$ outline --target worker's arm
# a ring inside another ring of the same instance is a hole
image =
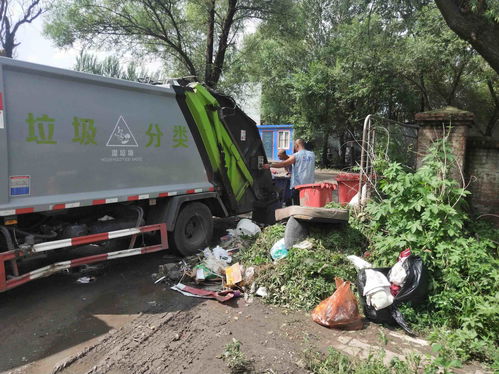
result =
[[[277,168],[282,168],[291,165],[295,163],[295,158],[293,155],[284,161],[267,164],[264,164],[263,167],[264,169]]]

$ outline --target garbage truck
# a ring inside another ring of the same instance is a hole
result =
[[[159,251],[172,247],[184,255],[191,255],[208,245],[213,232],[213,217],[225,217],[252,212],[254,220],[270,223],[274,215],[272,210],[276,197],[270,172],[261,166],[268,161],[255,123],[236,104],[233,99],[195,82],[177,80],[165,85],[153,85],[104,77],[4,58],[0,58],[0,291],[6,291],[29,281],[64,270],[101,261]]]

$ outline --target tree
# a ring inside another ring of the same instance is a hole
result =
[[[154,83],[159,82],[163,79],[162,74],[158,72],[152,73],[143,68],[133,61],[126,66],[125,67],[117,56],[108,56],[101,60],[99,60],[96,56],[82,50],[76,60],[76,63],[74,69],[78,71],[115,78],[133,81],[139,81],[147,83]]]
[[[55,40],[59,46],[70,46],[76,41],[82,41],[94,47],[108,47],[130,50],[139,55],[151,53],[165,59],[175,71],[183,75],[191,75],[203,80],[209,87],[217,87],[225,68],[226,58],[230,50],[235,48],[237,41],[245,27],[248,20],[267,17],[274,12],[284,9],[283,4],[286,0],[275,1],[261,0],[80,0],[69,1],[60,0],[52,9],[46,29],[46,33]]]
[[[473,47],[490,65],[499,75],[499,2],[495,0],[436,0],[435,1],[442,15],[450,28],[460,37],[470,43]]]
[[[21,43],[16,41],[16,35],[19,29],[23,24],[30,23],[40,16],[44,11],[41,5],[41,0],[24,0],[14,4],[14,9],[12,9],[13,0],[0,0],[0,41],[3,50],[1,53],[3,56],[12,58],[14,50]],[[20,15],[19,18],[14,19],[13,11],[19,11]]]
[[[416,112],[429,110],[448,105],[453,105],[476,113],[476,127],[484,134],[491,135],[498,122],[499,109],[499,83],[480,55],[448,28],[434,3],[426,0],[417,0],[409,2],[372,2],[367,7],[364,1],[329,0],[297,0],[286,22],[262,23],[255,34],[247,37],[238,58],[245,62],[235,73],[262,84],[262,117],[266,123],[293,122],[298,136],[315,141],[319,161],[326,166],[330,135],[339,141],[338,166],[345,167],[346,142],[361,138],[362,121],[367,114],[376,114],[398,122],[412,121]]]

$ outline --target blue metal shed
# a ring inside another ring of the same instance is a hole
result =
[[[278,125],[261,125],[257,126],[260,133],[266,154],[269,160],[278,160],[277,154],[279,149],[285,149],[289,156],[293,153],[293,135],[294,130],[293,128],[293,124],[280,124]]]

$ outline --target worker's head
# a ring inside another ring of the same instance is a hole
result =
[[[300,139],[296,139],[294,145],[294,151],[297,152],[305,149],[305,144],[304,140],[299,138]]]
[[[287,154],[285,149],[279,149],[277,155],[278,159],[281,160],[285,160],[289,158],[289,156]]]

